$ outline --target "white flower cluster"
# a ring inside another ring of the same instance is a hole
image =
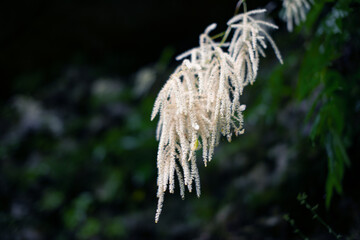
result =
[[[245,109],[245,105],[240,105],[240,97],[245,86],[254,82],[257,74],[259,62],[259,56],[265,56],[264,49],[267,48],[266,40],[270,43],[278,59],[282,64],[282,59],[278,49],[272,39],[263,27],[277,29],[277,26],[265,21],[254,19],[253,15],[262,13],[267,10],[261,9],[239,14],[229,20],[225,37],[232,35],[231,42],[216,42],[208,35],[217,25],[211,24],[200,37],[200,46],[190,50],[177,57],[177,60],[182,60],[182,64],[175,70],[161,90],[155,102],[151,118],[153,120],[159,114],[159,119],[157,131],[157,139],[159,143],[157,162],[158,172],[157,191],[158,205],[155,219],[157,223],[161,212],[165,193],[168,188],[170,193],[174,193],[176,173],[180,187],[180,195],[184,198],[185,185],[191,193],[193,182],[195,182],[197,195],[200,196],[200,180],[196,160],[196,150],[202,148],[202,156],[205,167],[212,158],[215,146],[218,145],[221,135],[225,137],[230,142],[233,134],[238,135],[244,133],[242,113]]]
[[[301,21],[305,21],[307,12],[310,8],[310,4],[313,0],[283,0],[283,7],[285,11],[284,18],[287,23],[287,28],[290,33],[293,29],[293,23],[294,21],[296,25],[299,25]]]

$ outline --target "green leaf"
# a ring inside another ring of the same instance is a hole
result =
[[[323,120],[321,116],[321,114],[318,114],[315,119],[314,123],[311,129],[310,136],[310,137],[314,144],[314,142],[318,134],[319,136],[323,129]]]
[[[346,164],[346,166],[350,166],[350,160],[348,156],[342,141],[340,139],[339,135],[335,132],[333,132],[333,144],[337,158],[342,160],[341,161],[341,162]]]

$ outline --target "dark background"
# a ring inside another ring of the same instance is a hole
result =
[[[158,91],[176,66],[175,55],[198,45],[198,35],[211,23],[218,23],[218,32],[224,31],[226,22],[233,15],[236,1],[66,1],[8,1],[0,3],[0,67],[1,71],[0,164],[0,239],[302,239],[303,235],[313,239],[337,239],[331,231],[344,235],[344,239],[359,239],[360,219],[358,177],[360,104],[359,75],[359,30],[355,23],[359,22],[359,1],[317,1],[310,12],[307,21],[292,33],[286,32],[286,25],[281,19],[281,1],[248,1],[248,10],[264,6],[279,29],[271,33],[284,57],[284,65],[279,65],[271,49],[267,50],[267,58],[261,60],[258,80],[253,86],[248,86],[241,101],[248,106],[245,112],[245,133],[229,144],[223,139],[207,169],[199,164],[202,190],[202,197],[198,200],[193,193],[187,193],[185,202],[177,195],[166,194],[164,209],[158,224],[154,223],[156,204],[156,163],[157,143],[155,139],[156,120],[150,123],[151,109]],[[307,203],[318,208],[311,210],[297,200],[298,194],[307,192]],[[330,189],[334,189],[330,205],[326,209],[326,201]],[[339,18],[333,18],[334,8],[342,11]],[[339,154],[344,147],[346,154]],[[347,155],[351,163],[346,165]],[[340,178],[340,189],[336,184]]]
[[[21,74],[36,72],[43,74],[54,74],[68,64],[80,63],[100,68],[105,72],[116,74],[127,75],[134,72],[143,65],[157,61],[163,49],[170,45],[178,47],[177,52],[197,44],[197,35],[209,24],[209,20],[224,23],[233,13],[234,1],[226,1],[222,3],[215,1],[119,1],[89,1],[85,2],[77,1],[9,1],[1,5],[1,64],[5,71],[5,79],[15,80]],[[4,91],[5,94],[9,95],[10,91]]]

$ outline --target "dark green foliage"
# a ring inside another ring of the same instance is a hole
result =
[[[342,187],[341,183],[345,172],[345,167],[351,165],[346,149],[350,144],[354,128],[349,121],[356,113],[355,104],[359,99],[359,82],[358,78],[359,70],[350,62],[339,62],[342,61],[351,61],[347,55],[351,51],[357,51],[359,48],[358,42],[354,40],[359,38],[359,31],[353,28],[353,24],[358,18],[354,12],[357,4],[352,1],[346,0],[336,1],[330,5],[325,5],[322,17],[307,25],[310,33],[308,37],[310,41],[303,59],[299,73],[299,79],[297,89],[297,94],[300,100],[313,98],[312,105],[307,117],[313,121],[310,135],[311,139],[314,143],[318,141],[320,145],[325,148],[328,158],[328,174],[326,182],[326,206],[329,207],[334,188],[340,195],[342,192]],[[324,1],[315,5],[321,5],[328,1]]]
[[[1,159],[1,212],[0,229],[1,239],[28,239],[31,234],[39,235],[43,239],[90,239],[96,236],[112,239],[125,236],[125,216],[135,208],[154,206],[152,203],[154,186],[153,182],[156,176],[154,158],[156,154],[156,145],[153,133],[154,125],[146,121],[151,110],[152,99],[144,98],[142,104],[137,106],[140,111],[133,111],[131,89],[122,85],[115,79],[91,79],[87,81],[70,79],[55,81],[45,92],[38,91],[38,96],[36,100],[30,97],[20,103],[32,111],[29,119],[15,108],[16,103],[22,97],[16,96],[1,110],[4,111]],[[48,115],[61,126],[57,133],[42,120]],[[71,84],[72,88],[67,88],[66,95],[60,95],[63,88],[57,84]],[[71,70],[76,74],[82,74],[82,69]],[[152,223],[152,213],[147,220]],[[57,96],[61,96],[61,101],[57,101]],[[20,120],[15,120],[15,115]]]

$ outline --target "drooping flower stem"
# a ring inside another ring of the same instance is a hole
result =
[[[234,16],[238,14],[240,9],[241,5],[244,1],[241,0],[239,1],[238,2],[235,9]]]
[[[212,40],[214,40],[221,37],[225,35],[225,32],[220,32],[222,33],[219,33],[211,37]]]
[[[231,27],[228,27],[227,30],[212,37],[210,38],[213,39],[213,40],[218,38],[222,36],[224,36],[223,37],[219,45],[220,48],[226,41],[231,29]],[[246,0],[239,0],[237,4],[235,9],[234,16],[235,16],[239,13],[241,5],[242,3],[243,5],[244,14],[245,13],[247,13],[247,9]]]

